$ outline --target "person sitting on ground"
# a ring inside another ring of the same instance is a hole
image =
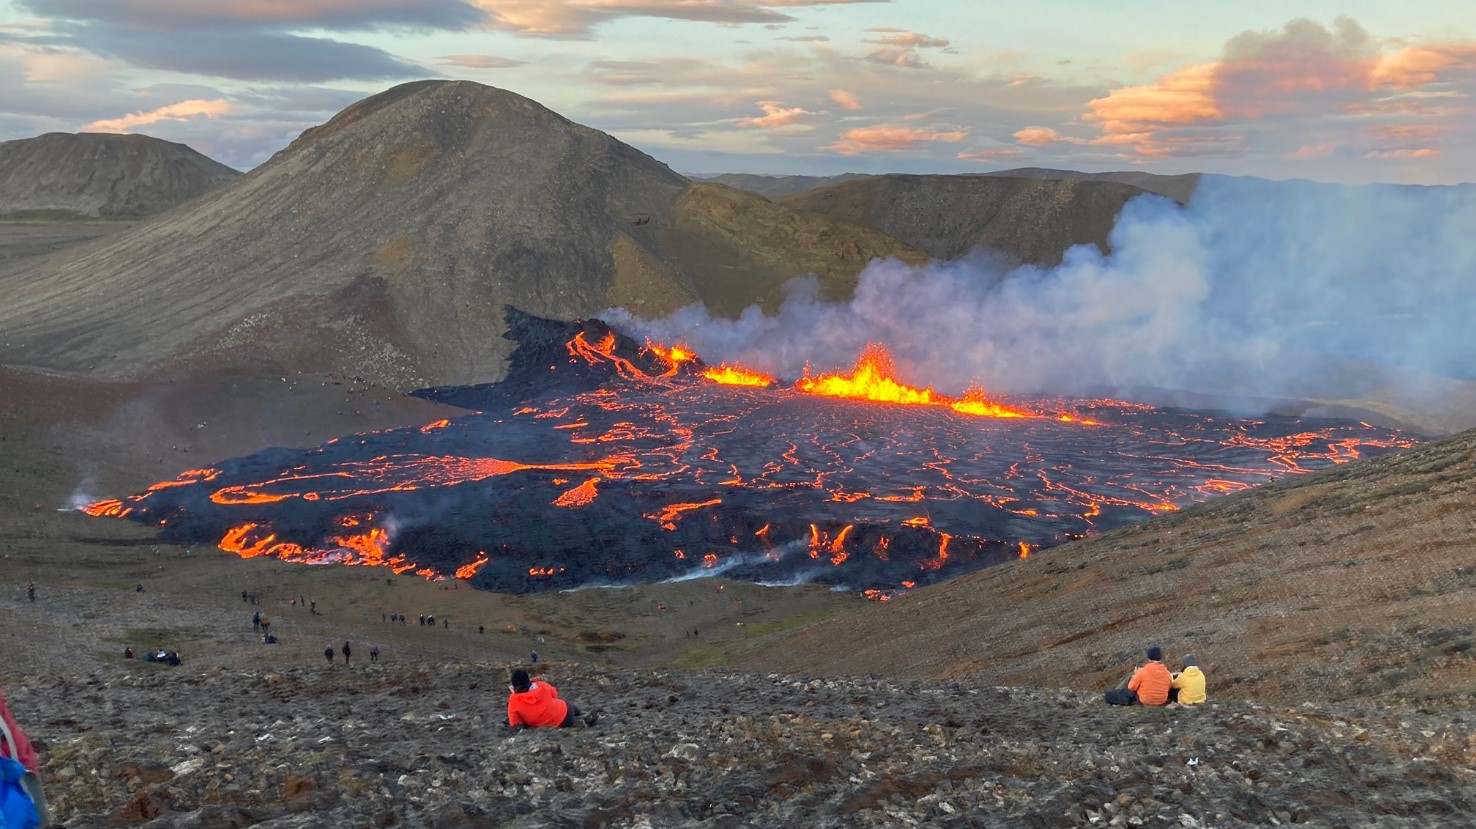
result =
[[[1161,706],[1167,703],[1172,681],[1171,675],[1162,662],[1162,650],[1158,645],[1147,647],[1146,654],[1148,661],[1145,665],[1136,668],[1125,684],[1108,691],[1105,697],[1107,703],[1113,705],[1140,705]]]
[[[508,707],[508,726],[514,729],[541,727],[568,728],[582,721],[586,725],[594,725],[598,716],[592,712],[583,716],[578,708],[559,698],[557,688],[546,681],[532,681],[528,673],[522,669],[512,671]]]
[[[1185,705],[1203,704],[1207,699],[1206,686],[1206,678],[1198,666],[1196,658],[1193,654],[1186,654],[1183,658],[1184,669],[1172,675],[1172,680],[1169,701]]]
[[[124,656],[125,659],[132,659],[136,656],[131,646],[127,646],[129,647],[125,647]]]

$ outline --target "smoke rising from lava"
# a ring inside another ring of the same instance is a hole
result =
[[[648,322],[615,308],[606,318],[657,341],[686,343],[711,363],[734,362],[786,377],[848,366],[868,341],[890,346],[903,379],[954,394],[975,382],[997,392],[1128,396],[1144,388],[1209,392],[1253,409],[1257,397],[1352,397],[1390,379],[1359,364],[1386,365],[1412,383],[1408,370],[1475,380],[1476,341],[1467,328],[1476,311],[1476,235],[1476,187],[1341,186],[1206,177],[1186,208],[1158,196],[1140,196],[1125,207],[1110,238],[1113,253],[1103,256],[1093,245],[1072,248],[1058,267],[1003,267],[983,255],[914,268],[892,260],[872,263],[848,303],[823,303],[813,279],[796,281],[786,302],[771,316],[752,306],[736,320],[713,318],[700,305]]]

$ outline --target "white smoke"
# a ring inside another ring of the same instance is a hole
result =
[[[606,317],[614,324],[659,341],[688,343],[709,363],[736,362],[785,377],[847,368],[868,341],[890,347],[903,380],[954,394],[977,382],[992,391],[1020,394],[1126,394],[1145,388],[1210,392],[1224,398],[1350,396],[1389,379],[1356,369],[1367,364],[1476,380],[1476,336],[1469,327],[1476,312],[1476,187],[1339,186],[1206,177],[1187,208],[1157,196],[1140,196],[1125,207],[1110,238],[1113,253],[1103,256],[1092,245],[1072,248],[1056,268],[1003,268],[984,256],[914,267],[892,260],[875,262],[863,272],[853,298],[846,303],[823,303],[812,278],[791,283],[789,297],[772,316],[752,306],[735,320],[711,317],[699,304],[660,320],[641,320],[617,308]]]

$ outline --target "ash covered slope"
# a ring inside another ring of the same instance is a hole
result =
[[[339,371],[400,389],[498,379],[509,347],[500,337],[504,303],[549,316],[584,316],[615,305],[658,316],[701,297],[688,271],[700,269],[716,231],[705,220],[712,197],[684,198],[689,181],[609,135],[570,122],[527,98],[471,82],[427,81],[402,85],[353,105],[324,125],[308,131],[268,163],[191,206],[101,242],[0,271],[0,285],[9,300],[0,315],[8,346],[0,346],[0,362],[123,378],[196,368],[242,367],[268,371]],[[769,250],[803,244],[807,237],[776,239],[747,233],[737,240],[717,239],[724,270],[705,279],[747,277],[751,259],[801,258],[799,250]],[[854,227],[834,235],[866,237],[854,250],[849,278],[870,259],[905,247],[873,231]],[[789,214],[761,199],[753,198],[755,212]],[[774,276],[804,272],[764,266]],[[677,254],[668,253],[668,233],[676,237]]]
[[[241,174],[185,146],[142,135],[48,133],[37,137],[0,143],[0,217],[59,219],[136,219],[167,211],[235,179]]]
[[[776,642],[739,664],[756,669],[937,677],[998,684],[1065,685],[1081,689],[1110,688],[1151,642],[1163,643],[1171,662],[1192,651],[1210,676],[1211,694],[1296,701],[1365,698],[1472,700],[1473,644],[1476,640],[1476,540],[1471,533],[1476,501],[1470,482],[1476,475],[1476,430],[1389,456],[1293,477],[918,591],[885,606],[823,622]],[[857,644],[841,653],[828,645],[841,640]]]
[[[994,176],[905,175],[893,174],[834,184],[778,199],[782,205],[872,227],[941,259],[958,258],[981,246],[1015,261],[1048,265],[1059,263],[1065,250],[1074,245],[1089,243],[1106,250],[1108,236],[1124,203],[1146,191],[1117,182],[1015,178]]]

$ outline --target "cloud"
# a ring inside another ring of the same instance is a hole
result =
[[[986,162],[999,162],[1016,160],[1026,155],[1025,151],[1010,147],[1001,147],[959,152],[955,157],[961,160],[966,160]]]
[[[1046,127],[1028,127],[1017,131],[1013,134],[1019,144],[1032,147],[1043,147],[1055,143],[1065,143],[1084,144],[1088,142],[1084,139],[1067,136],[1052,128]]]
[[[873,28],[866,31],[885,35],[879,38],[865,40],[866,43],[877,44],[881,47],[867,54],[864,59],[871,62],[907,68],[922,68],[928,65],[918,51],[925,49],[941,49],[950,46],[949,40],[920,33],[889,28]]]
[[[240,26],[274,29],[317,28],[336,30],[374,29],[389,26],[413,26],[450,29],[467,28],[484,20],[483,12],[464,0],[20,0],[20,5],[45,18],[89,21],[143,30],[172,31]]]
[[[224,99],[214,100],[189,100],[163,106],[152,110],[132,113],[115,119],[97,120],[82,127],[80,131],[87,132],[124,133],[136,127],[149,125],[164,121],[181,121],[197,117],[214,118],[228,114],[234,110],[232,104]]]
[[[855,94],[843,89],[830,89],[827,94],[829,98],[834,104],[842,109],[852,111],[861,109],[862,105],[859,99]]]
[[[825,35],[805,35],[803,36],[786,36],[778,37],[777,40],[783,41],[809,43],[829,42],[830,38]]]
[[[319,38],[269,32],[198,31],[188,34],[134,31],[88,27],[77,32],[77,43],[96,53],[121,59],[135,66],[243,80],[297,81],[310,83],[345,80],[386,80],[425,76],[426,70],[371,46]]]
[[[744,127],[770,129],[800,124],[806,119],[815,115],[801,107],[786,107],[778,101],[760,101],[756,104],[765,112],[764,116],[740,118],[737,122],[737,126]]]
[[[624,17],[644,17],[729,24],[759,24],[792,22],[794,18],[768,7],[775,5],[825,5],[824,0],[811,3],[761,3],[748,0],[473,0],[489,15],[491,27],[528,35],[563,37],[587,37],[596,26]]]
[[[1332,142],[1311,144],[1301,146],[1283,157],[1287,160],[1309,160],[1327,157],[1340,149],[1340,145]]]
[[[484,21],[485,14],[464,0],[224,0],[19,0],[21,5],[50,20],[53,40],[140,67],[238,79],[312,82],[396,79],[424,75],[426,70],[373,46],[298,33],[304,30],[377,30],[387,28],[464,29]]]
[[[1432,159],[1439,158],[1441,154],[1438,150],[1431,148],[1402,148],[1387,150],[1373,150],[1365,153],[1365,158],[1376,159],[1401,159],[1405,160],[1422,159]]]
[[[967,130],[949,130],[891,125],[878,125],[845,130],[835,143],[819,148],[842,155],[851,156],[869,152],[902,152],[915,149],[924,144],[936,142],[955,143],[967,137]]]
[[[1368,158],[1431,158],[1436,148],[1420,143],[1445,134],[1448,123],[1419,127],[1409,124],[1411,118],[1451,121],[1474,116],[1467,99],[1476,88],[1476,43],[1452,42],[1407,46],[1383,55],[1380,43],[1350,18],[1340,17],[1329,27],[1307,19],[1293,20],[1277,31],[1247,31],[1228,41],[1219,60],[1180,67],[1148,84],[1118,88],[1088,102],[1081,119],[1097,127],[1098,135],[1087,139],[1069,137],[1048,128],[1016,135],[1027,147],[1063,143],[1125,148],[1137,157],[1200,156],[1250,152],[1255,147],[1274,149],[1283,160],[1306,161],[1333,156],[1328,142],[1310,136],[1331,131],[1355,133],[1348,119],[1401,119],[1401,124],[1374,126],[1364,147],[1352,147]],[[1377,132],[1384,128],[1406,131],[1403,138]],[[1386,146],[1398,140],[1407,146]]]
[[[524,65],[525,61],[491,55],[473,54],[464,54],[462,55],[450,55],[440,58],[443,64],[472,69],[498,69],[511,68]]]

